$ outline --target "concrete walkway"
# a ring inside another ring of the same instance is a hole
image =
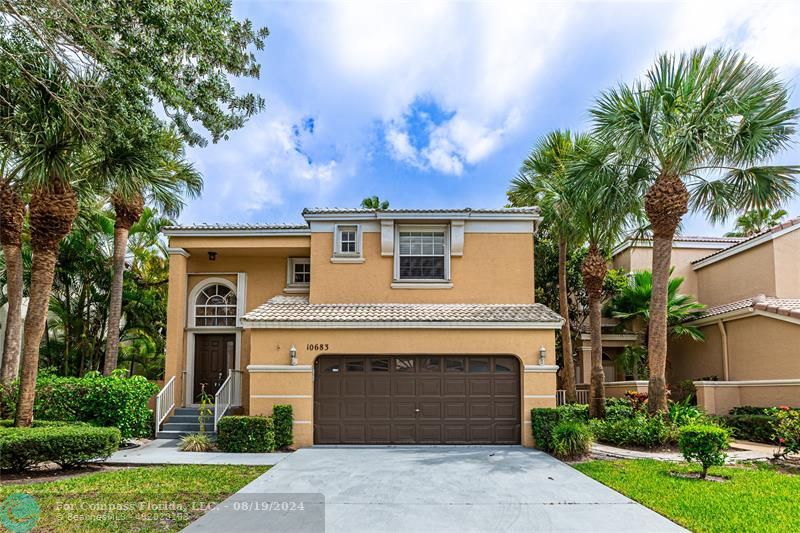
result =
[[[190,532],[250,531],[379,533],[383,532],[464,533],[470,532],[591,531],[683,531],[678,526],[656,513],[593,480],[543,452],[519,447],[410,447],[360,448],[337,447],[300,449],[188,527]]]
[[[592,457],[600,459],[653,459],[674,462],[685,462],[681,452],[652,451],[642,451],[625,449],[605,444],[596,443],[592,445],[591,453]],[[742,461],[761,461],[772,459],[776,448],[773,446],[745,441],[732,441],[726,457],[726,462],[731,463]]]
[[[104,464],[205,464],[228,465],[274,465],[290,455],[290,453],[234,453],[212,452],[182,452],[177,449],[180,440],[173,440],[157,439],[137,448],[118,451],[106,460]]]

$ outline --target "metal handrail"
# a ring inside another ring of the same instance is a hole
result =
[[[229,369],[227,378],[225,380],[219,388],[215,395],[214,408],[214,432],[216,432],[218,422],[231,406],[233,399],[233,373],[232,369]]]
[[[158,432],[163,421],[164,421],[175,406],[174,388],[175,376],[171,377],[158,394],[156,398],[156,432]]]

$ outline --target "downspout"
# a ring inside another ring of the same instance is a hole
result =
[[[717,322],[717,324],[720,332],[722,344],[722,352],[723,374],[723,380],[728,382],[729,378],[729,365],[728,342],[727,334],[724,322],[721,320]]]

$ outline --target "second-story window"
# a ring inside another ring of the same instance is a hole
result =
[[[289,258],[289,274],[288,285],[291,287],[305,287],[309,286],[311,277],[311,271],[310,258]]]
[[[397,279],[402,280],[447,280],[449,275],[448,268],[448,253],[449,255],[446,227],[418,228],[402,228],[398,230]]]
[[[334,256],[347,257],[359,257],[361,252],[360,239],[360,231],[358,225],[336,225],[334,252]]]

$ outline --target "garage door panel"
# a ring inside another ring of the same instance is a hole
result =
[[[491,396],[492,391],[491,382],[492,381],[490,377],[481,377],[479,378],[473,378],[469,380],[469,388],[468,388],[470,396]]]
[[[517,358],[505,356],[463,356],[452,355],[382,356],[321,356],[315,366],[314,428],[315,442],[322,444],[459,444],[520,443],[521,386]]]

